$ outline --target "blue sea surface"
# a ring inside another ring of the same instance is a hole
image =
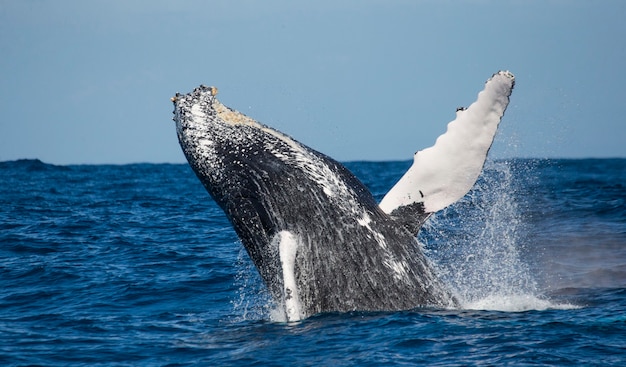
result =
[[[381,366],[561,365],[626,366],[626,159],[544,160],[489,161],[473,190],[460,201],[430,218],[418,238],[439,274],[464,303],[462,309],[418,309],[400,312],[365,312],[320,314],[299,322],[285,323],[274,318],[273,306],[260,279],[225,216],[208,195],[188,165],[157,164],[56,166],[36,160],[0,162],[0,365],[5,366],[254,366]],[[380,199],[412,162],[351,162],[346,164]]]

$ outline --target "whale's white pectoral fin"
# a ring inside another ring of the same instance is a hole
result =
[[[461,198],[470,190],[479,176],[492,143],[499,123],[507,107],[514,84],[514,75],[507,71],[500,71],[492,76],[486,83],[484,90],[479,93],[476,101],[466,109],[458,109],[456,119],[448,124],[446,133],[440,136],[434,145],[415,154],[412,166],[382,200],[380,204],[381,209],[389,214],[400,208],[416,204],[426,213],[432,213],[447,207]]]
[[[272,241],[277,245],[282,269],[283,281],[283,297],[286,320],[291,322],[303,319],[302,308],[300,302],[295,272],[295,264],[298,245],[298,239],[294,234],[288,231],[281,231],[275,235]]]

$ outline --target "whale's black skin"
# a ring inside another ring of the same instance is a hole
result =
[[[416,240],[416,234],[430,213],[425,210],[422,191],[411,192],[403,182],[399,183],[400,204],[394,204],[393,197],[386,203],[387,213],[376,202],[367,188],[340,163],[300,143],[289,137],[221,104],[216,98],[217,88],[201,86],[190,93],[173,97],[174,114],[179,142],[191,167],[207,190],[229,219],[277,304],[284,307],[287,320],[297,320],[317,313],[331,311],[385,311],[410,309],[422,306],[455,307],[459,302],[438,279]],[[497,76],[502,80],[483,97],[482,103],[497,101],[486,109],[496,127],[506,107],[514,76],[501,73]],[[495,132],[494,127],[477,156],[483,160],[472,169],[480,171]],[[428,183],[425,187],[438,192],[437,186]],[[483,107],[479,106],[459,113],[469,113]]]
[[[218,205],[223,209],[275,299],[280,302],[284,298],[283,275],[278,250],[272,240],[280,231],[290,231],[298,240],[295,271],[301,307],[300,318],[326,311],[363,311],[403,310],[425,305],[443,307],[454,306],[457,302],[435,276],[409,227],[381,210],[369,191],[351,172],[338,162],[232,110],[220,114],[215,109],[225,109],[214,97],[215,88],[199,87],[188,95],[175,97],[175,118],[179,140],[189,164]],[[201,103],[204,116],[194,116],[190,108]],[[428,214],[416,215],[414,227],[425,220]],[[318,180],[312,179],[317,175],[329,175]],[[339,187],[325,187],[323,183]]]

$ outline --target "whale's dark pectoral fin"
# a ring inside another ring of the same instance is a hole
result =
[[[424,223],[432,213],[427,212],[425,211],[423,202],[415,202],[410,204],[401,206],[396,208],[389,214],[400,224],[410,232],[416,235]]]
[[[419,227],[429,215],[446,207],[460,199],[471,189],[481,172],[501,119],[507,107],[515,81],[514,75],[507,71],[500,71],[492,76],[486,83],[484,90],[479,93],[476,101],[466,109],[458,109],[456,119],[448,124],[446,133],[440,136],[432,147],[415,153],[413,164],[400,180],[386,195],[380,204],[382,210],[404,222],[405,228]]]

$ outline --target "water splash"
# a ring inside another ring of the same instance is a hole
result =
[[[231,301],[233,308],[234,317],[233,321],[237,322],[255,320],[269,320],[273,322],[283,323],[290,322],[285,311],[285,305],[277,303],[272,297],[256,268],[242,245],[237,243],[240,248],[235,267],[237,270],[234,285],[237,289],[237,297]]]
[[[513,163],[505,161],[488,162],[481,176],[472,190],[461,200],[454,205],[433,216],[421,230],[419,240],[424,244],[427,255],[432,261],[446,284],[450,285],[465,309],[512,311],[541,310],[552,308],[561,308],[566,305],[555,305],[543,296],[528,266],[521,260],[525,249],[521,240],[525,225],[518,208],[518,201]]]
[[[238,290],[237,292],[238,298],[231,301],[235,315],[237,315],[235,321],[242,321],[267,319],[269,314],[271,320],[274,320],[275,307],[271,297],[251,259],[249,257],[244,247],[239,244],[240,248],[237,259],[236,265],[237,273],[235,277],[235,285]],[[280,314],[275,317],[280,318]]]
[[[536,311],[542,311],[552,309],[557,309],[564,310],[581,308],[578,306],[567,303],[554,303],[550,300],[531,294],[493,294],[476,301],[464,303],[462,308],[469,310],[484,310],[510,312],[521,312],[533,310]]]

